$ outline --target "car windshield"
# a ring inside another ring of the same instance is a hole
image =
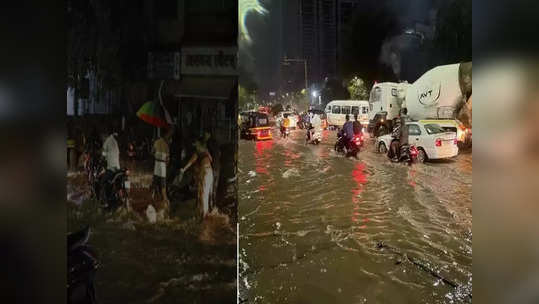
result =
[[[435,134],[442,133],[446,132],[442,127],[437,124],[425,124],[424,126],[428,134]]]

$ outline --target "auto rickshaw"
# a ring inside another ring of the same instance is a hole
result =
[[[241,137],[246,139],[255,140],[268,140],[272,139],[271,129],[268,115],[264,113],[256,112],[252,111],[254,112],[242,113],[244,118],[242,123],[241,130]]]

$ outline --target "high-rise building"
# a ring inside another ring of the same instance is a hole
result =
[[[284,54],[290,58],[294,57],[307,60],[308,79],[309,85],[322,83],[326,77],[334,77],[338,75],[338,62],[340,51],[340,40],[346,24],[349,20],[355,8],[361,0],[287,0],[283,8],[283,37],[285,37],[283,42]],[[296,65],[283,67],[283,76],[284,86],[290,90],[302,88],[304,81],[304,73],[303,66]]]

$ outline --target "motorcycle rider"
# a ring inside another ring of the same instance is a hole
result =
[[[322,123],[319,115],[314,113],[313,112],[312,117],[310,120],[311,122],[311,126],[308,131],[308,139],[311,140],[312,140],[312,134],[313,136],[315,132],[321,132],[321,123]]]
[[[342,129],[339,131],[338,135],[341,139],[341,144],[348,148],[347,144],[353,139],[354,130],[353,129],[353,122],[350,121],[350,115],[348,114],[347,113],[345,117],[346,121],[343,125]]]
[[[398,161],[400,154],[400,148],[405,145],[408,145],[408,128],[406,127],[407,113],[407,109],[403,108],[399,113],[392,135],[396,140],[393,140],[391,144],[391,150],[393,158],[392,157],[393,161]]]
[[[363,128],[361,124],[358,120],[358,113],[354,114],[353,129],[354,135],[358,135],[361,136],[362,134],[362,130]]]
[[[286,134],[285,134],[287,127],[288,129],[290,125],[290,121],[288,117],[288,114],[284,114],[284,117],[282,121],[281,122],[281,134],[282,136],[286,136]]]

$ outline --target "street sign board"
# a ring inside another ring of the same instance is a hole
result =
[[[238,74],[237,67],[238,62],[237,57],[237,47],[184,47],[181,52],[181,75],[205,75],[228,76],[234,76]]]
[[[164,80],[169,79],[180,80],[180,52],[148,52],[148,79],[157,79]]]

